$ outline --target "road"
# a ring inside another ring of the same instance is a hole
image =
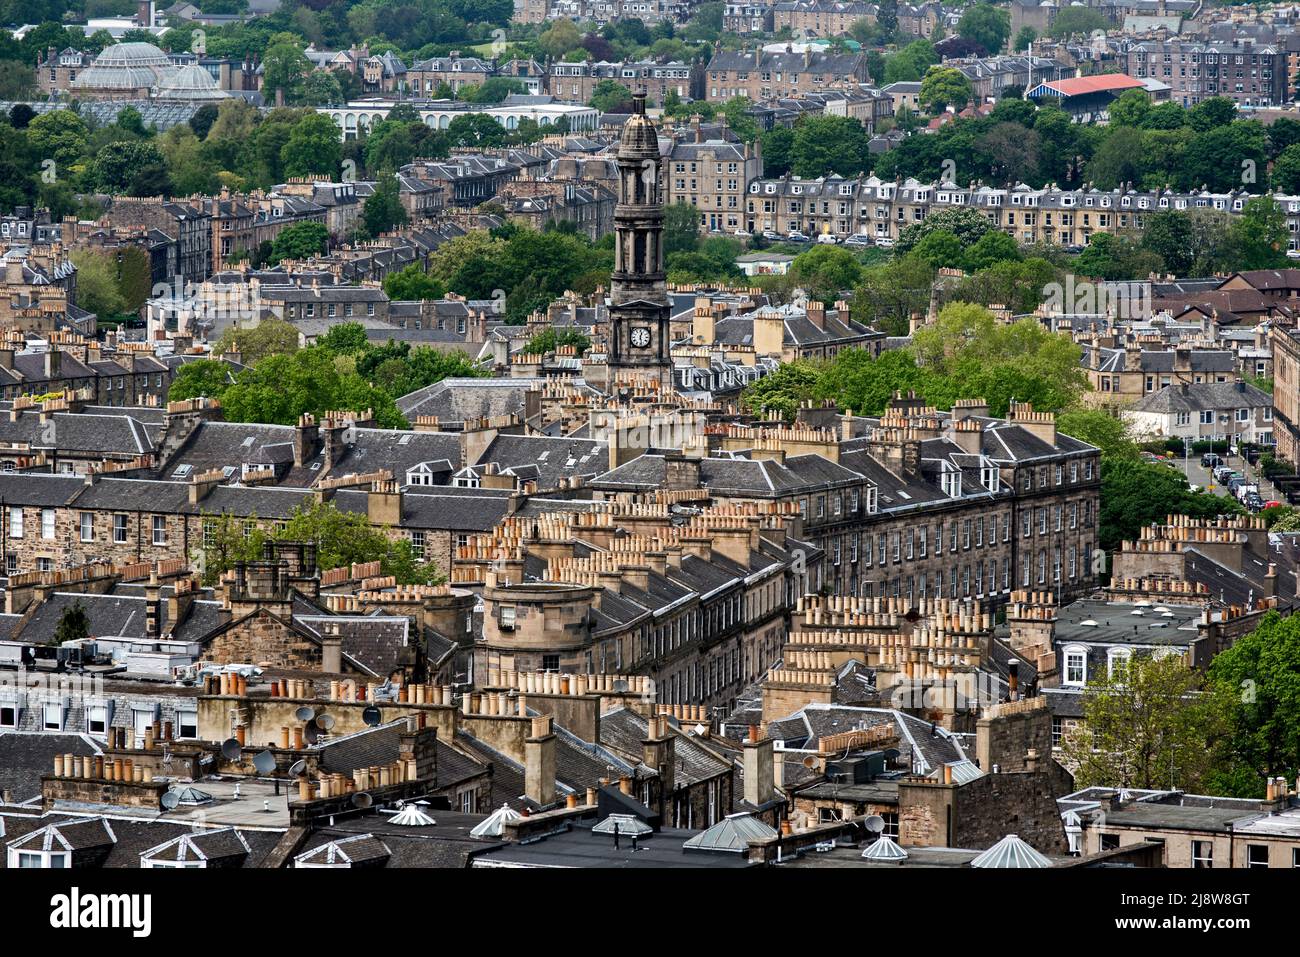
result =
[[[1226,465],[1245,476],[1250,481],[1258,485],[1261,497],[1265,501],[1277,500],[1285,503],[1285,499],[1268,479],[1263,477],[1257,466],[1252,466],[1241,456],[1225,456],[1221,457]],[[1174,460],[1179,470],[1186,475],[1190,484],[1199,485],[1202,489],[1217,494],[1228,494],[1227,489],[1214,481],[1211,470],[1200,466],[1200,455],[1194,455],[1187,459]]]

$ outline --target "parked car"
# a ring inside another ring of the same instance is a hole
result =
[[[1201,458],[1201,466],[1207,468],[1212,468],[1221,464],[1222,460],[1216,453],[1204,453]]]
[[[881,236],[876,238],[876,245],[877,245],[883,248],[890,248],[895,244],[893,238],[886,236]]]
[[[855,246],[868,247],[872,245],[871,237],[865,234],[855,234],[847,237],[843,240],[843,245],[850,246]]]
[[[802,233],[797,231],[788,233],[787,240],[791,242],[805,243],[810,242],[809,237]]]
[[[1265,501],[1263,507],[1268,508],[1281,507],[1282,503],[1277,500],[1269,500]]]
[[[816,238],[816,242],[819,244],[837,244],[839,241],[835,235],[828,232],[820,233]]]
[[[761,235],[765,239],[775,241],[779,241],[784,238],[782,235],[774,231],[768,230],[764,230]]]

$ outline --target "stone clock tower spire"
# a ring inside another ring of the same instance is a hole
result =
[[[617,155],[619,175],[619,198],[615,211],[616,253],[611,285],[608,357],[609,383],[654,380],[667,390],[672,388],[672,362],[670,350],[670,305],[667,294],[662,241],[664,214],[661,192],[661,160],[657,130],[645,114],[645,94],[635,94],[633,113],[625,125]]]

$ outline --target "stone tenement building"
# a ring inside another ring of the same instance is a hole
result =
[[[484,605],[482,640],[476,648],[476,675],[491,682],[519,671],[608,673],[648,677],[661,704],[730,709],[739,690],[766,672],[776,661],[786,636],[788,610],[820,561],[816,549],[798,539],[801,522],[794,508],[770,503],[692,508],[692,496],[665,494],[658,502],[642,504],[588,503],[588,510],[545,511],[545,503],[532,504],[458,550],[451,577],[455,588],[481,587]]]
[[[651,499],[663,491],[703,491],[714,502],[775,502],[795,506],[804,520],[803,535],[826,555],[822,573],[810,580],[810,589],[845,595],[906,597],[910,602],[932,597],[981,598],[999,603],[1015,587],[1043,587],[1071,595],[1091,586],[1099,516],[1099,450],[1057,431],[1054,416],[1017,403],[1006,420],[993,419],[976,399],[959,402],[951,413],[940,413],[914,396],[896,397],[880,420],[843,415],[833,408],[805,408],[795,429],[772,422],[709,429],[710,458],[650,451],[592,479],[589,486],[601,497],[626,500]]]
[[[1270,334],[1272,347],[1274,380],[1273,405],[1273,433],[1277,446],[1276,452],[1279,457],[1293,463],[1300,462],[1300,334],[1295,327],[1273,324]]]
[[[789,47],[785,52],[749,51],[717,51],[705,68],[704,97],[716,103],[744,95],[754,102],[763,102],[774,98],[798,96],[870,82],[865,53],[857,52],[840,53],[817,51],[808,46],[803,52],[795,52]]]
[[[902,231],[940,208],[969,207],[977,209],[1020,243],[1049,243],[1062,246],[1086,246],[1092,234],[1144,229],[1148,215],[1158,211],[1203,209],[1231,215],[1239,214],[1253,195],[1244,191],[1230,193],[1146,191],[1127,184],[1110,191],[1089,186],[1075,191],[1056,187],[1034,188],[1021,183],[1005,186],[980,183],[924,183],[917,180],[883,181],[874,176],[847,178],[835,176],[805,179],[788,176],[780,179],[755,179],[749,183],[745,211],[745,229],[750,232],[774,231],[784,235],[797,230],[811,236],[827,232],[839,237],[862,235],[878,240],[896,240]],[[1297,232],[1300,228],[1300,196],[1272,196],[1287,219],[1291,249],[1297,248]]]

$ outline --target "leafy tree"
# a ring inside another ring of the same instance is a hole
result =
[[[263,55],[263,86],[273,97],[277,91],[282,92],[287,100],[295,95],[303,76],[313,69],[310,62],[296,43],[287,40],[269,47]]]
[[[214,359],[203,359],[183,364],[172,380],[168,392],[168,401],[176,401],[203,396],[220,400],[227,388],[234,383],[230,365],[225,362]]]
[[[77,249],[70,252],[70,257],[77,269],[76,304],[102,318],[107,318],[122,312],[125,307],[125,302],[118,287],[115,266],[108,254],[90,249]]]
[[[1018,245],[1013,237],[999,230],[992,230],[980,237],[973,246],[968,247],[964,252],[962,262],[965,269],[972,272],[986,269],[1000,262],[1020,260],[1021,256]]]
[[[960,240],[952,233],[945,230],[935,230],[926,234],[911,250],[911,255],[923,260],[935,269],[959,267],[964,259],[964,251]]]
[[[416,301],[442,299],[446,294],[446,289],[418,265],[413,263],[402,270],[388,274],[383,281],[383,288],[391,301]]]
[[[1188,275],[1193,264],[1192,253],[1193,232],[1190,219],[1179,210],[1162,210],[1149,217],[1140,243],[1141,247],[1159,256],[1168,272],[1179,276]]]
[[[54,159],[60,168],[72,165],[83,157],[88,144],[89,131],[84,121],[74,112],[65,108],[44,113],[32,120],[28,126],[28,139],[35,156],[42,158]]]
[[[696,251],[699,240],[700,214],[696,207],[688,203],[679,201],[665,208],[663,233],[662,233],[665,256],[680,252]]]
[[[1219,774],[1220,787],[1212,792],[1257,797],[1263,794],[1262,778],[1281,776],[1293,781],[1300,772],[1300,619],[1280,616],[1276,610],[1266,614],[1254,631],[1240,638],[1214,658],[1209,670],[1209,682],[1227,704],[1230,729],[1228,756]]]
[[[317,70],[311,72],[297,83],[294,89],[294,101],[304,105],[317,106],[342,103],[346,97],[337,73],[327,70]]]
[[[153,166],[165,166],[165,160],[157,146],[148,142],[123,141],[110,144],[99,151],[90,167],[90,176],[98,188],[108,193],[121,193],[129,190],[143,169]]]
[[[1023,26],[1017,33],[1014,40],[1013,47],[1016,52],[1025,52],[1037,38],[1037,32],[1033,27],[1027,26]]]
[[[333,502],[314,502],[298,507],[285,525],[276,534],[276,538],[285,541],[312,542],[316,544],[318,562],[322,570],[379,560],[382,574],[397,576],[399,584],[431,584],[445,580],[434,566],[414,561],[409,541],[391,539],[387,531],[371,526],[363,513],[341,511]]]
[[[878,7],[876,24],[880,31],[880,39],[885,42],[893,39],[898,30],[898,0],[882,0]]]
[[[281,230],[275,237],[272,245],[271,262],[276,263],[284,259],[301,260],[322,254],[326,251],[329,235],[327,227],[322,223],[309,221],[296,223]]]
[[[1230,236],[1236,248],[1237,256],[1235,269],[1242,270],[1281,268],[1288,265],[1286,254],[1289,234],[1284,213],[1271,197],[1267,195],[1250,199],[1233,222],[1230,231]]]
[[[555,21],[539,35],[537,42],[544,54],[554,60],[562,60],[566,54],[578,48],[581,44],[581,35],[576,25],[569,19],[560,19]]]
[[[1176,788],[1198,794],[1215,762],[1214,749],[1206,745],[1219,739],[1226,731],[1222,702],[1216,696],[1201,694],[1201,676],[1177,654],[1160,657],[1136,656],[1107,674],[1090,681],[1085,691],[1083,727],[1065,735],[1062,746],[1068,764],[1075,767],[1075,784],[1079,787],[1102,786],[1149,789]]]
[[[1057,415],[1058,433],[1070,436],[1099,448],[1103,457],[1136,460],[1139,456],[1138,446],[1129,438],[1127,426],[1122,420],[1102,410],[1079,408],[1071,408]]]
[[[219,114],[218,106],[210,103],[202,106],[193,114],[187,122],[191,130],[198,139],[204,139],[215,123]]]
[[[338,127],[328,116],[312,112],[295,122],[280,152],[280,159],[286,176],[333,175],[339,170],[341,159],[341,146]]]
[[[924,40],[918,40],[909,44],[893,55],[886,58],[884,73],[884,83],[892,83],[901,81],[920,82],[928,67],[939,62],[939,58],[931,42]]]
[[[918,98],[919,104],[932,113],[942,113],[950,106],[957,111],[964,109],[971,99],[972,91],[968,78],[958,69],[931,66],[925,75]]]
[[[1238,514],[1243,510],[1233,499],[1201,492],[1191,493],[1185,475],[1175,469],[1124,458],[1107,457],[1102,460],[1101,476],[1102,482],[1099,534],[1099,546],[1107,552],[1115,551],[1123,540],[1136,539],[1142,526],[1164,521],[1169,514],[1181,514],[1196,518],[1211,518],[1221,514]]]
[[[925,260],[909,255],[900,255],[883,265],[866,270],[861,284],[856,288],[851,303],[851,318],[865,325],[872,325],[892,336],[906,335],[912,315],[924,315],[928,307],[935,271]]]
[[[966,9],[958,24],[958,35],[982,46],[990,55],[999,53],[1010,35],[1010,21],[1009,12],[1004,8],[999,8],[987,3],[978,3]]]
[[[483,84],[466,88],[462,88],[460,98],[468,102],[483,104],[499,104],[512,94],[521,94],[527,92],[523,82],[513,77],[499,76],[492,76],[485,80]]]
[[[904,255],[931,232],[942,231],[953,234],[963,246],[973,245],[987,233],[997,228],[987,217],[975,209],[967,207],[951,207],[933,213],[920,222],[908,226],[901,233],[894,247],[897,254]]]
[[[1293,194],[1300,190],[1300,142],[1285,148],[1276,159],[1272,174],[1274,187],[1284,193]]]
[[[452,147],[494,147],[503,145],[507,137],[506,129],[488,114],[480,113],[458,115],[448,124],[447,133],[448,141]]]
[[[790,128],[778,126],[761,134],[759,138],[763,157],[763,176],[770,178],[783,176],[791,170],[794,139],[794,131]]]
[[[408,222],[408,215],[400,200],[400,190],[395,174],[389,173],[380,177],[372,194],[365,201],[363,212],[365,227],[371,236],[378,236],[382,233],[391,231],[394,227]]]
[[[81,641],[89,637],[90,620],[84,605],[80,600],[75,600],[72,605],[66,608],[61,614],[50,642],[53,646],[59,646],[65,643]]]
[[[1097,30],[1105,31],[1111,27],[1103,13],[1091,8],[1067,6],[1059,10],[1054,19],[1050,28],[1050,35],[1059,39],[1080,35],[1090,35]]]
[[[1111,103],[1108,109],[1109,121],[1112,126],[1142,127],[1152,108],[1150,97],[1144,89],[1131,89],[1125,91]]]
[[[809,116],[802,119],[794,129],[790,153],[792,168],[796,175],[808,177],[822,176],[832,172],[847,176],[855,175],[868,169],[870,164],[869,139],[862,124],[854,118],[835,116]]]
[[[851,251],[841,246],[818,245],[796,257],[791,266],[791,275],[796,282],[807,290],[810,295],[827,303],[836,301],[843,290],[851,290],[861,281],[863,270],[857,259]]]
[[[331,326],[326,334],[318,338],[316,344],[322,348],[339,355],[349,355],[365,351],[370,347],[365,329],[360,323],[349,322]]]
[[[785,421],[793,421],[798,409],[804,400],[812,397],[821,379],[817,366],[808,360],[799,360],[789,363],[784,363],[772,373],[747,386],[742,395],[742,403],[752,414],[759,415],[772,411],[778,412]]]
[[[632,95],[630,90],[624,85],[614,80],[603,79],[595,83],[589,105],[603,113],[630,113],[632,108]]]
[[[252,326],[238,327],[232,326],[224,332],[212,349],[214,356],[232,352],[238,352],[244,365],[254,365],[271,356],[293,353],[299,346],[299,332],[293,324],[280,319],[265,319]]]
[[[1187,121],[1192,128],[1199,132],[1205,132],[1231,124],[1237,117],[1237,107],[1233,100],[1225,96],[1206,98],[1187,111]]]

